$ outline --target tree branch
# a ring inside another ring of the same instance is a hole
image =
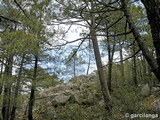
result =
[[[141,50],[140,49],[138,50],[132,55],[128,57],[123,60],[117,62],[113,62],[114,64],[117,63],[126,61],[130,59],[139,53]],[[104,67],[110,65],[108,64],[106,65],[102,66]]]
[[[87,38],[89,35],[89,33],[81,42],[79,45],[70,58],[65,64],[67,64],[76,54],[83,43]]]
[[[15,3],[23,13],[27,18],[29,18],[26,13],[16,0],[14,0]]]
[[[0,16],[0,22],[2,22],[1,18],[2,19],[4,19],[8,21],[21,24],[20,22],[13,20],[3,16]]]

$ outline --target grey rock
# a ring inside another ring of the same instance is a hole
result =
[[[152,103],[151,106],[152,110],[154,110],[156,112],[160,112],[160,99],[158,99]]]
[[[80,86],[80,90],[82,91],[87,88],[91,86],[91,85],[86,83],[82,83]]]
[[[63,83],[65,84],[58,85],[54,87],[50,87],[49,89],[44,90],[40,92],[40,96],[46,98],[40,101],[44,104],[52,106],[58,106],[63,105],[67,103],[87,104],[93,103],[94,104],[98,99],[99,101],[101,97],[97,98],[96,91],[99,86],[99,84],[98,77],[92,74],[92,75],[85,76],[83,75],[76,77],[72,78],[68,83]]]
[[[152,87],[151,93],[152,91],[152,93],[160,91],[160,87]]]
[[[63,94],[60,94],[56,96],[55,99],[56,102],[59,103],[65,104],[70,98],[70,95],[67,96]],[[54,101],[53,100],[53,102],[54,102]]]
[[[141,91],[141,95],[145,97],[150,95],[150,89],[148,84],[147,84],[143,86]]]

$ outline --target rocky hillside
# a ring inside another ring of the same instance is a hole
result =
[[[119,120],[125,120],[125,113],[159,113],[160,109],[160,100],[158,96],[159,93],[153,94],[149,92],[153,90],[150,90],[149,86],[145,85],[143,85],[140,87],[136,89],[128,86],[118,86],[116,89],[113,85],[112,99],[113,101],[112,116],[108,116],[106,112],[105,113],[103,98],[101,93],[100,86],[98,78],[95,74],[92,74],[87,76],[82,75],[77,77],[72,78],[68,83],[63,83],[58,85],[54,87],[51,87],[40,92],[39,94],[39,98],[40,98],[37,102],[34,111],[34,116],[35,120],[104,120],[107,118]],[[154,87],[154,91],[156,88]]]
[[[40,97],[42,98],[40,101],[40,106],[35,110],[35,114],[37,114],[39,120],[50,120],[51,117],[52,119],[52,120],[56,119],[61,120],[89,120],[93,118],[98,120],[102,119],[104,113],[104,109],[103,107],[104,105],[99,85],[99,83],[98,79],[96,75],[93,74],[88,76],[84,76],[84,75],[72,78],[68,83],[64,83],[50,88],[40,92]],[[38,115],[42,114],[41,115],[41,116]]]

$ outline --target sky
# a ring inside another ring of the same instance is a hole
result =
[[[73,41],[82,37],[82,36],[79,35],[82,33],[82,29],[85,29],[82,27],[77,25],[73,25],[70,27],[70,25],[62,25],[58,27],[57,26],[53,28],[55,29],[59,31],[60,29],[58,28],[64,28],[62,29],[66,31],[69,29],[67,28],[70,28],[69,31],[68,31],[66,36],[63,39],[65,40],[61,40],[61,39],[63,35],[57,34],[61,35],[55,38],[55,37],[52,38],[54,42],[55,41],[61,41],[57,43],[56,42],[55,46],[58,45],[60,45],[66,43],[66,41],[71,42],[69,41]],[[68,68],[68,71],[70,71],[71,68],[67,67],[65,63],[68,60],[61,62],[61,59],[60,57],[58,61],[57,59],[57,64],[51,63],[46,64],[46,66],[53,66],[58,68],[56,69],[62,69],[62,71],[58,73],[58,77],[61,79],[65,79],[63,80],[67,81],[71,78],[74,77],[72,76],[74,75],[69,72],[69,74],[63,72],[63,69],[65,72]],[[77,48],[77,47],[80,43],[82,41],[77,41],[77,42],[66,44],[68,45],[62,46],[64,47],[60,50],[58,51],[53,50],[51,54],[57,55],[57,57],[60,51],[62,52],[61,54],[61,58],[63,56],[64,58],[64,56],[67,57],[70,53],[71,55],[72,50]],[[79,75],[86,74],[88,64],[87,66],[87,64],[79,65],[77,63],[76,69],[77,67],[76,74]],[[92,71],[96,69],[95,63],[93,62],[92,66],[91,64],[91,70],[90,68],[89,73],[94,72]],[[88,61],[88,57],[87,55],[85,59],[84,57],[84,60]],[[81,54],[78,50],[78,55],[79,57],[82,53]],[[80,71],[80,69],[85,69],[82,71]],[[53,27],[49,26],[50,28],[48,29],[50,29]],[[62,50],[63,49],[64,49],[64,51]]]
[[[54,69],[51,69],[50,73],[51,72],[55,72],[57,73],[59,78],[65,80],[63,81],[67,81],[73,77],[73,72],[70,71],[73,71],[73,67],[67,67],[65,63],[68,60],[64,61],[60,61],[69,55],[70,53],[71,55],[72,50],[77,48],[81,41],[76,41],[78,42],[70,43],[62,47],[62,49],[58,50],[54,50],[50,53],[56,56],[56,62],[49,62],[46,64],[44,65],[47,67],[53,66]],[[66,43],[66,41],[71,42],[69,41],[73,41],[82,37],[80,34],[83,32],[84,33],[89,33],[87,28],[77,25],[71,25],[73,26],[67,25],[62,25],[58,26],[53,26],[55,27],[49,26],[48,30],[49,29],[54,29],[60,32],[57,32],[57,35],[56,35],[50,40],[53,41],[54,46],[59,45]],[[88,61],[89,57],[87,53],[84,56],[85,52],[83,57],[83,60],[87,61],[87,63],[82,65],[77,64],[76,69],[76,74],[77,76],[82,75],[86,75],[88,65]],[[102,48],[104,49],[100,49],[101,53],[103,53],[102,57],[102,61],[103,65],[106,65],[108,61],[107,54],[107,48]],[[93,72],[93,71],[97,69],[96,67],[95,58],[94,60],[93,50],[92,53],[92,63],[90,67],[89,74]],[[120,52],[115,52],[114,59],[114,61],[118,61],[120,60],[119,53]],[[66,34],[68,35],[63,36],[61,33],[61,30],[66,31],[67,31]],[[80,56],[81,56],[83,51],[79,50],[77,54]],[[125,55],[127,55],[125,50],[123,48],[124,57],[125,59]],[[83,48],[85,47],[83,45],[87,44],[87,42],[82,45],[82,49]],[[103,39],[99,37],[98,40]],[[83,50],[86,52],[88,50]],[[56,44],[55,41],[58,41]],[[82,24],[84,23],[80,23],[78,24]],[[61,39],[63,38],[64,40]],[[63,49],[65,50],[62,50]]]

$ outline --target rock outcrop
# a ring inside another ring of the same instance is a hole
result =
[[[87,110],[88,112],[92,112],[96,110],[99,110],[98,107],[103,107],[103,101],[101,92],[100,87],[99,81],[96,75],[94,74],[93,74],[86,76],[82,75],[77,77],[72,78],[68,83],[64,83],[56,86],[57,87],[51,87],[47,89],[40,92],[40,98],[43,98],[40,100],[41,108],[46,108],[46,110],[41,110],[47,114],[46,116],[54,116],[51,118],[56,119],[63,119],[60,117],[64,115],[59,116],[59,114],[63,114],[60,111],[67,109],[65,112],[64,114],[68,114],[66,111],[69,110],[74,110],[73,114],[74,113],[75,115],[77,110],[77,112],[83,112],[81,111],[82,107],[84,112],[84,109],[86,109],[86,113],[77,113],[78,114],[87,114]],[[97,120],[99,119],[98,114],[97,115]],[[93,112],[92,114],[96,116]],[[94,110],[91,109],[95,108],[94,109]],[[83,115],[84,117],[86,116],[84,115]],[[51,111],[53,112],[48,112]]]
[[[38,102],[38,104],[34,111],[35,120],[90,120],[102,120],[108,118],[109,116],[106,111],[104,107],[104,103],[100,87],[98,76],[94,74],[92,74],[87,76],[83,75],[72,78],[69,82],[60,84],[54,87],[51,87],[40,92],[39,94],[41,99]],[[160,101],[158,96],[157,95],[159,89],[158,87],[154,87],[150,88],[148,84],[146,84],[139,87],[141,88],[135,88],[133,89],[126,86],[117,87],[113,87],[112,96],[112,104],[113,102],[112,114],[111,119],[122,119],[126,120],[124,114],[130,111],[131,112],[135,112],[141,108],[142,112],[144,112],[148,110],[154,111],[157,113],[160,109]],[[135,92],[137,91],[138,93]],[[140,93],[142,94],[137,94]],[[38,116],[37,118],[35,117]]]
[[[87,101],[91,101],[97,99],[101,99],[100,95],[97,94],[97,90],[99,89],[99,82],[97,78],[98,77],[94,75],[86,76],[82,75],[82,76],[72,78],[68,83],[61,84],[56,86],[57,87],[52,87],[48,89],[41,91],[40,95],[43,99],[41,100],[44,102],[48,105],[54,104],[56,106],[66,104],[68,102],[76,103],[81,104],[87,99]],[[82,99],[83,98],[85,99]]]
[[[154,101],[151,105],[152,110],[156,112],[160,113],[160,99],[158,99]]]
[[[146,84],[142,87],[141,94],[141,95],[145,97],[150,95],[150,88],[148,84]]]

